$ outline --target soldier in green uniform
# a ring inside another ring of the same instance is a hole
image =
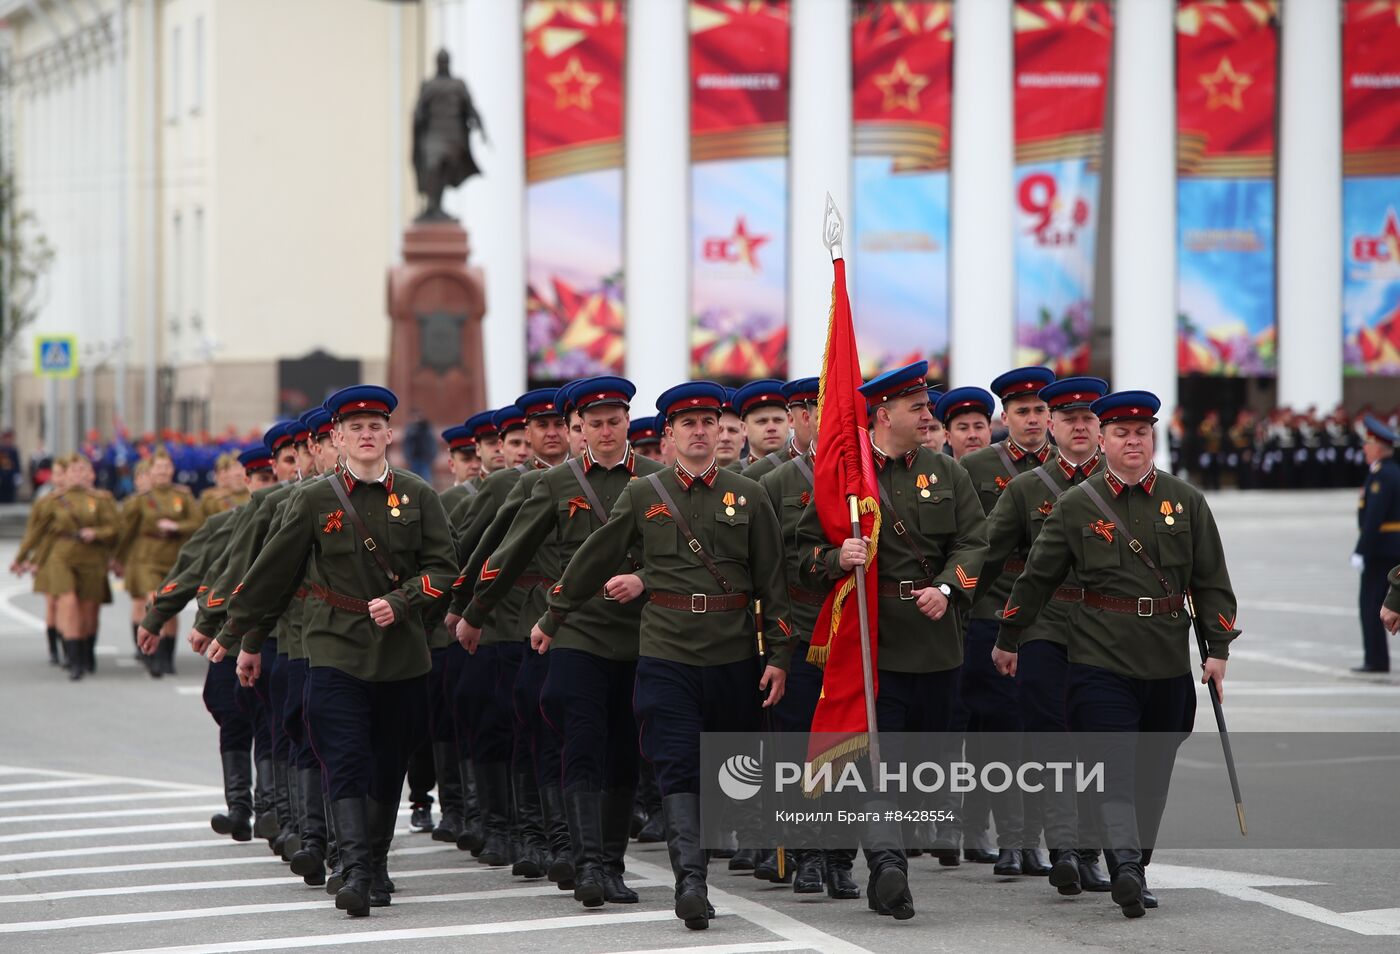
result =
[[[49,556],[52,550],[52,539],[40,535],[37,531],[52,504],[54,496],[67,486],[66,465],[62,459],[55,459],[51,471],[49,493],[37,499],[31,506],[26,528],[10,568],[14,575],[29,573],[33,575],[33,592],[44,595],[46,611],[46,635],[51,665],[63,665],[62,639],[57,620],[57,596],[52,590]]]
[[[197,502],[187,488],[172,484],[174,466],[168,455],[160,450],[150,458],[150,489],[132,496],[122,512],[123,523],[113,556],[123,569],[128,591],[132,598],[132,628],[134,641],[147,602],[176,561],[180,549],[203,521]],[[158,652],[147,659],[151,677],[173,674],[174,623],[167,623],[169,640],[162,641]]]
[[[392,436],[389,418],[398,401],[389,390],[374,386],[357,386],[335,393],[325,404],[333,416],[343,461],[327,478],[303,483],[289,496],[275,532],[265,542],[230,606],[225,632],[210,657],[220,659],[228,645],[239,643],[238,672],[243,684],[256,680],[261,666],[262,621],[279,615],[303,584],[310,595],[304,618],[304,637],[311,662],[306,697],[306,723],[323,766],[345,883],[336,896],[336,906],[355,917],[390,902],[387,863],[411,743],[422,735],[427,712],[426,676],[431,666],[423,618],[443,596],[455,575],[450,527],[436,492],[410,472],[389,468],[386,455]]]
[[[1098,399],[1091,408],[1101,421],[1105,467],[1059,497],[1033,545],[1001,616],[1003,630],[1025,630],[1039,620],[1072,570],[1085,590],[1077,624],[1069,630],[1066,709],[1070,732],[1123,733],[1123,744],[1105,754],[1108,767],[1104,794],[1091,797],[1112,880],[1112,897],[1127,917],[1140,917],[1157,902],[1147,889],[1145,875],[1164,808],[1175,751],[1162,746],[1133,755],[1135,733],[1190,733],[1197,701],[1192,684],[1192,623],[1184,597],[1189,593],[1208,648],[1201,681],[1213,680],[1222,697],[1229,643],[1240,634],[1235,624],[1237,607],[1216,523],[1204,496],[1190,484],[1154,468],[1154,425],[1160,401],[1148,391],[1123,391]],[[1027,639],[1018,631],[1002,637],[1003,646],[1021,646]]]
[[[630,556],[618,564],[613,585],[570,617],[553,640],[536,636],[531,647],[549,663],[539,702],[550,726],[559,735],[562,760],[561,790],[540,781],[547,814],[565,813],[573,859],[574,897],[587,908],[609,903],[637,903],[638,897],[622,880],[637,771],[637,748],[630,699],[636,665],[637,635],[643,603],[636,601],[643,587]],[[635,477],[663,471],[664,467],[640,457],[628,446],[628,408],[636,388],[623,378],[604,376],[582,380],[562,389],[586,440],[583,454],[540,474],[489,562],[499,573],[479,582],[463,617],[467,635],[495,608],[542,551],[551,551],[548,566],[551,585],[583,541],[607,523],[617,497]]]
[[[744,473],[756,482],[778,464],[804,452],[810,440],[812,415],[810,411],[816,400],[817,378],[803,380],[807,392],[802,401],[794,402],[790,396],[797,381],[785,383],[772,380],[755,381],[735,392],[748,438],[749,452],[745,460]],[[804,420],[804,431],[799,435],[794,425],[794,406],[800,409]]]
[[[1071,377],[1054,382],[1038,392],[1050,409],[1051,429],[1058,452],[1053,460],[1013,479],[1000,496],[988,519],[989,550],[978,585],[978,596],[995,588],[1004,575],[1012,580],[1024,566],[1025,557],[1062,493],[1093,475],[1101,465],[1099,422],[1090,405],[1109,390],[1106,381],[1091,377]],[[1008,676],[1013,670],[1023,729],[1050,738],[1066,732],[1065,707],[1068,658],[1066,648],[1071,630],[1076,626],[1083,590],[1071,571],[1035,625],[1024,630],[1003,629],[990,657],[998,672]],[[1087,843],[1078,839],[1078,812],[1074,794],[1049,791],[1022,794],[1026,809],[1025,843],[1036,844],[1043,829],[1053,865],[1049,880],[1063,895],[1109,890],[1109,881],[1098,867],[1098,850],[1078,847]],[[1019,646],[1005,642],[1013,633],[1023,639]],[[1067,737],[1063,758],[1074,756]]]
[[[701,833],[699,805],[699,734],[704,731],[752,731],[758,728],[761,709],[781,700],[791,648],[788,602],[782,567],[782,534],[768,499],[756,483],[718,466],[714,450],[724,389],[710,382],[693,382],[668,389],[656,403],[678,448],[676,468],[626,483],[606,525],[595,530],[573,555],[531,637],[539,644],[569,637],[565,631],[575,615],[589,612],[600,592],[620,598],[633,592],[632,574],[617,574],[635,553],[644,567],[648,598],[641,615],[634,705],[643,756],[653,764],[662,796],[668,848],[676,883],[674,912],[690,929],[705,929],[714,913],[706,898],[707,857]],[[761,598],[769,625],[767,666],[760,671],[751,605]]]
[[[1391,635],[1395,635],[1400,629],[1400,566],[1396,566],[1388,573],[1388,580],[1389,588],[1380,613],[1380,617],[1383,628]]]
[[[931,415],[928,398],[927,362],[920,362],[879,375],[859,389],[872,408],[871,443],[880,491],[881,535],[878,565],[878,690],[876,716],[879,733],[946,732],[951,728],[959,671],[963,660],[963,615],[970,606],[986,550],[985,517],[968,474],[956,461],[920,446]],[[871,826],[864,847],[870,878],[866,893],[870,909],[903,921],[915,914],[907,879],[907,861],[898,824]],[[815,508],[808,508],[799,525],[797,537],[804,585],[822,593],[868,559],[870,539],[850,538],[839,547],[828,544]]]
[[[718,435],[716,441],[716,458],[721,467],[736,472],[742,472],[744,463],[741,458],[746,438],[744,425],[738,413],[735,401],[737,389],[725,388],[725,400],[720,410]],[[673,455],[676,450],[671,447]]]
[[[221,453],[215,461],[215,485],[206,489],[199,497],[201,517],[205,519],[247,501],[248,495],[244,480],[244,469],[238,464],[238,455],[232,451]]]

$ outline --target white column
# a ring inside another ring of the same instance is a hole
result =
[[[825,196],[829,191],[847,223],[851,222],[852,97],[850,7],[849,0],[808,0],[792,6],[792,37],[790,175],[789,376],[795,378],[820,374],[830,305],[832,269],[829,254],[822,243]]]
[[[1340,6],[1333,0],[1290,0],[1281,6],[1280,132],[1277,235],[1278,315],[1278,404],[1301,408],[1314,404],[1325,411],[1341,401],[1343,390],[1341,126]]]
[[[144,162],[137,163],[141,176],[143,215],[143,253],[145,268],[143,355],[144,370],[143,393],[144,431],[153,432],[157,429],[157,384],[161,316],[163,298],[160,278],[162,273],[158,259],[159,249],[160,122],[158,86],[160,71],[159,45],[157,39],[159,11],[156,0],[147,0],[142,9],[143,85],[144,110],[143,139]]]
[[[955,45],[951,142],[950,251],[950,384],[983,386],[1008,368],[1014,356],[1013,140],[1012,55],[1012,0],[963,0],[954,4]]]
[[[1175,0],[1119,0],[1114,59],[1113,165],[1112,306],[1112,385],[1116,390],[1146,389],[1162,398],[1161,420],[1168,420],[1177,402],[1176,314],[1175,23]],[[1167,463],[1167,441],[1158,441],[1158,465]]]
[[[687,0],[649,0],[629,5],[625,117],[624,236],[625,304],[627,320],[626,373],[637,387],[636,415],[654,413],[653,401],[666,389],[688,379],[689,279],[689,85]]]
[[[526,389],[524,234],[523,32],[520,4],[509,0],[465,0],[463,17],[454,36],[450,21],[444,26],[448,49],[454,53],[454,72],[464,76],[491,141],[489,146],[473,143],[473,153],[484,174],[471,180],[445,207],[459,215],[469,232],[473,263],[484,269],[487,305],[484,326],[487,401],[494,407],[509,403]],[[443,8],[444,18],[452,11],[452,5]]]

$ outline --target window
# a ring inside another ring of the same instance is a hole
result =
[[[202,15],[195,18],[193,25],[192,46],[192,86],[190,112],[192,116],[201,113],[203,103],[204,81],[204,19]]]
[[[181,111],[181,54],[182,32],[180,26],[175,26],[172,30],[170,42],[168,88],[169,110],[168,121],[178,123]]]

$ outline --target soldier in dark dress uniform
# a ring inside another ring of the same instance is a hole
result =
[[[1390,672],[1389,650],[1385,631],[1378,616],[1387,596],[1387,572],[1400,558],[1400,467],[1395,458],[1397,434],[1376,417],[1368,415],[1363,422],[1367,437],[1363,446],[1368,472],[1359,503],[1358,522],[1360,534],[1351,559],[1361,574],[1359,602],[1365,656],[1362,665],[1352,670],[1367,673]]]

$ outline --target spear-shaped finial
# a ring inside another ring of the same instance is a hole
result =
[[[844,257],[842,246],[844,231],[844,223],[841,215],[830,193],[827,192],[825,202],[823,233],[823,243],[830,253],[833,261]]]

